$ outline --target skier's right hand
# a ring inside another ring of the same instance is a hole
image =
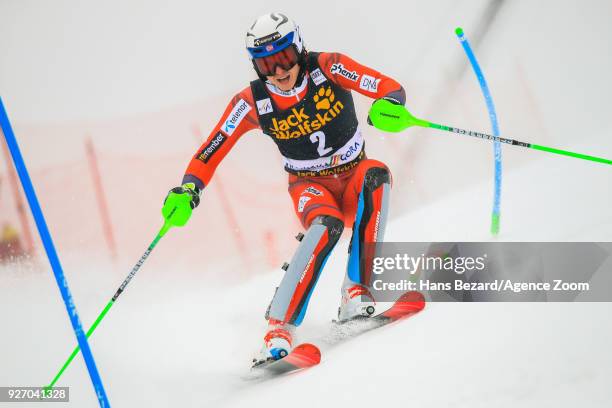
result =
[[[181,186],[171,189],[165,198],[162,210],[162,214],[165,220],[173,226],[182,226],[186,224],[190,217],[193,209],[199,205],[201,191],[192,183],[186,183]]]

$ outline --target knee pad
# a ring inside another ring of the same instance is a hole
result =
[[[331,241],[337,242],[341,236],[343,232],[344,228],[344,222],[336,217],[328,215],[323,216],[318,216],[312,221],[311,225],[321,225],[325,226],[327,230],[328,238]]]
[[[374,167],[367,170],[365,174],[364,181],[364,187],[371,191],[375,190],[384,183],[391,184],[391,175],[389,170],[385,167]]]

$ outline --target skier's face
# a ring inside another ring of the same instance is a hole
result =
[[[278,88],[283,91],[289,91],[295,86],[300,69],[299,64],[295,64],[293,67],[288,70],[285,70],[281,67],[277,65],[275,75],[271,76],[267,76],[268,81],[274,85]]]

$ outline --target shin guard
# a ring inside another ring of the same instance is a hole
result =
[[[329,255],[341,236],[344,228],[343,221],[335,217],[326,215],[315,218],[302,238],[299,246],[291,261],[281,282],[273,298],[266,316],[267,319],[291,324],[297,326],[302,322],[308,305],[309,300],[321,272]]]
[[[388,212],[391,184],[391,178],[388,169],[381,167],[372,167],[366,171],[361,192],[360,192],[355,221],[353,227],[351,242],[349,246],[349,258],[346,277],[343,286],[343,291],[357,284],[367,288],[371,286],[371,280],[373,256],[376,252],[376,245],[366,245],[375,244],[383,241]]]

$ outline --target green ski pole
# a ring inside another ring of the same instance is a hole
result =
[[[192,210],[188,203],[189,198],[171,194],[167,200],[175,200],[171,202],[172,206],[170,211],[166,212],[165,207],[162,211],[165,221],[162,227],[155,238],[136,264],[97,318],[87,332],[85,337],[89,338],[110,309],[140,268],[161,239],[169,230],[172,226],[184,226],[191,215]],[[76,346],[72,353],[59,371],[49,385],[44,388],[49,391],[54,386],[80,350],[79,346]]]
[[[370,119],[375,127],[382,130],[390,132],[399,132],[413,126],[438,129],[454,133],[478,138],[487,140],[496,141],[507,144],[576,158],[586,160],[612,165],[612,160],[594,156],[582,154],[550,147],[533,144],[488,134],[434,123],[414,117],[404,106],[394,104],[386,100],[382,99],[375,102],[372,106],[369,113]]]

